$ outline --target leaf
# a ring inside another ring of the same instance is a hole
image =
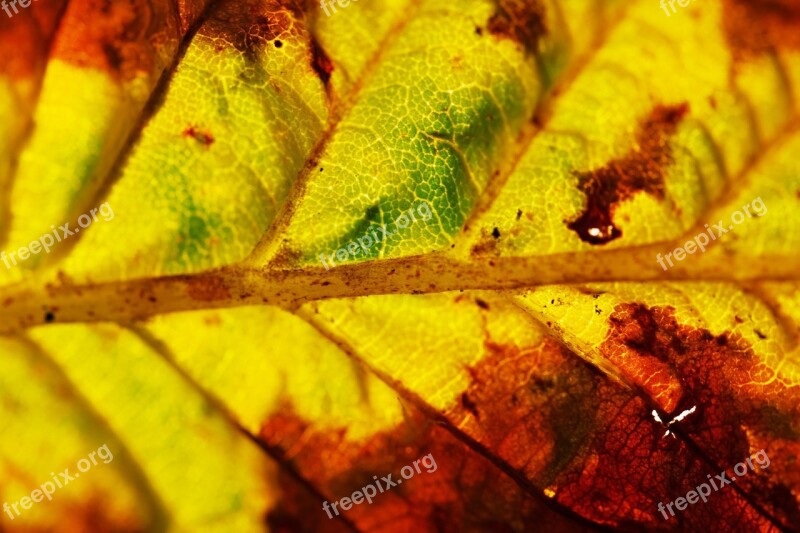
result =
[[[410,531],[595,531],[791,531],[800,523],[800,396],[799,164],[800,10],[792,0],[761,4],[732,0],[677,5],[593,0],[354,0],[340,4],[277,0],[103,3],[74,0],[30,6],[0,21],[0,42],[19,51],[0,57],[0,183],[6,185],[0,208],[0,333],[0,473],[3,531]],[[683,509],[675,502],[723,471],[734,481]],[[71,470],[75,477],[38,502],[35,491]],[[105,445],[114,458],[84,467]],[[369,486],[383,489],[364,503],[355,500]]]
[[[459,519],[460,527],[477,529],[493,522],[518,529],[523,521],[537,518],[562,529],[576,523],[552,511],[514,484],[514,480],[404,399],[373,374],[354,364],[347,354],[311,324],[288,313],[271,308],[248,307],[222,312],[200,312],[165,315],[145,327],[173,363],[186,370],[191,379],[220,400],[243,427],[291,465],[332,501],[373,481],[373,476],[393,473],[397,479],[402,467],[427,454],[433,455],[437,468],[406,481],[414,489],[400,493],[388,492],[362,512],[349,517],[358,529],[371,529],[390,519],[404,527],[430,528],[442,511]],[[200,331],[192,340],[175,338],[174,331]],[[271,356],[264,358],[263,341],[270,338]],[[518,505],[521,510],[499,509],[510,504]],[[309,513],[319,513],[319,504]]]
[[[161,75],[175,58],[180,40],[197,15],[195,6],[180,14],[175,4],[139,0],[125,4],[104,5],[86,0],[79,0],[67,4],[47,57],[47,69],[41,84],[35,110],[32,117],[36,125],[18,156],[18,164],[10,194],[12,206],[8,243],[12,247],[26,244],[48,230],[49,224],[68,219],[76,211],[85,209],[87,200],[99,189],[137,122],[150,95]],[[38,199],[45,194],[53,199],[43,204]]]

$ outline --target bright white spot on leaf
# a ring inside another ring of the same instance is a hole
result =
[[[695,412],[697,406],[693,406],[674,417],[673,419],[666,423],[666,427],[669,428],[673,423],[681,421],[689,415]],[[655,420],[664,426],[664,422],[660,418],[656,410],[652,410],[652,414]],[[665,437],[671,433],[669,429],[665,433],[662,438]]]

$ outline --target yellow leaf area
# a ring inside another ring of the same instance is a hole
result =
[[[0,532],[188,531],[795,531],[800,523],[800,125],[800,4],[796,1],[705,0],[701,2],[634,0],[204,0],[58,1],[23,4],[18,0],[0,19],[0,288]],[[723,472],[732,483],[700,490]]]

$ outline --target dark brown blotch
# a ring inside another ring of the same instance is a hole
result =
[[[537,0],[495,0],[496,8],[495,12],[488,21],[487,28],[492,35],[514,40],[525,48],[528,53],[535,54],[538,50],[539,40],[546,30],[544,6]]]
[[[723,10],[723,28],[727,41],[735,60],[742,61],[781,49],[800,49],[800,2],[796,0],[725,0]]]
[[[317,41],[316,39],[311,38],[312,67],[324,84],[327,86],[334,68],[333,64],[327,54]]]
[[[198,33],[212,39],[219,39],[243,53],[249,58],[254,59],[264,50],[267,44],[288,33],[297,32],[295,25],[303,19],[302,3],[298,0],[273,0],[262,2],[254,0],[246,0],[241,2],[223,1]]]
[[[468,393],[464,392],[461,396],[461,403],[464,409],[470,412],[476,419],[480,418],[479,413],[477,407],[473,401],[469,397]]]
[[[671,106],[657,106],[640,126],[636,138],[635,148],[621,159],[611,161],[599,169],[578,174],[578,187],[586,196],[586,206],[579,217],[566,223],[570,230],[574,230],[583,241],[593,245],[603,245],[622,236],[622,231],[614,225],[613,216],[616,207],[622,202],[641,192],[649,194],[658,199],[664,199],[664,174],[673,159],[667,139],[677,131],[677,126],[689,111],[688,103]]]

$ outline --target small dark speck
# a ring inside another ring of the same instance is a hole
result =
[[[46,312],[44,318],[45,322],[48,323],[53,322],[55,319],[55,317],[53,313],[51,312]]]
[[[754,329],[754,331],[759,338],[762,339],[762,340],[767,338],[767,336],[757,329]]]
[[[555,381],[549,377],[542,377],[534,375],[530,380],[530,385],[532,389],[546,390],[550,389],[555,385]]]
[[[475,28],[475,33],[480,36],[484,35],[483,34],[483,32],[482,28],[478,27]]]
[[[320,169],[320,172],[323,172],[324,168],[322,166]]]
[[[480,299],[476,299],[476,304],[483,309],[489,309],[489,304],[484,301]]]
[[[210,132],[201,130],[194,126],[189,126],[183,131],[182,135],[185,137],[190,137],[194,139],[207,148],[211,146],[215,141],[214,137]]]
[[[551,299],[551,304],[554,304],[554,299]]]
[[[521,209],[518,209],[517,213],[516,214],[516,220],[520,220],[521,217],[523,213]]]
[[[499,239],[501,234],[500,233],[499,229],[496,227],[495,227],[492,232],[492,236],[496,239]]]
[[[274,46],[277,48],[281,48],[283,45],[282,41],[278,40],[277,39],[274,43]]]
[[[464,408],[473,414],[475,418],[479,418],[479,414],[477,408],[475,404],[469,397],[467,393],[462,393],[461,398],[461,402]]]

